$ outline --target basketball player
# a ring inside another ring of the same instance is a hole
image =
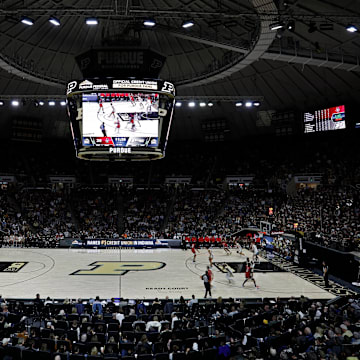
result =
[[[254,264],[252,261],[251,263],[248,257],[247,259],[245,271],[245,279],[242,285],[243,288],[245,284],[248,280],[252,280],[254,284],[254,285],[257,289],[259,287],[257,286],[254,278],[253,277],[253,273],[254,267],[253,269]]]
[[[103,106],[103,101],[100,97],[98,101],[99,105],[99,108],[97,113],[98,115],[101,109],[104,115],[105,113]]]
[[[150,96],[148,96],[146,100],[146,115],[148,115],[148,113],[151,113],[151,108],[152,102]]]
[[[258,262],[259,260],[258,256],[259,250],[258,250],[256,245],[255,242],[253,242],[252,247],[253,254],[253,258],[252,259]]]
[[[136,122],[138,127],[141,127],[140,121],[138,120],[141,120],[141,114],[137,113],[134,114],[134,119]]]
[[[241,246],[240,242],[237,242],[236,247],[237,248],[236,252],[240,255],[246,256],[245,255],[242,250],[242,246]]]
[[[226,266],[226,263],[224,263],[223,267],[226,272],[226,278],[228,281],[230,285],[233,281],[233,278],[234,276],[229,266]]]
[[[213,252],[211,246],[208,250],[209,258],[210,267],[212,267],[214,255],[213,256]]]
[[[228,243],[224,240],[222,244],[223,246],[224,252],[225,250],[226,255],[231,255],[231,252],[228,246]]]
[[[136,104],[133,94],[130,94],[130,101],[131,103],[135,108]]]
[[[207,270],[206,274],[207,273],[210,285],[211,288],[212,286],[212,281],[214,278],[213,272],[211,270],[209,266],[207,266]]]
[[[111,105],[112,111],[110,115],[111,117],[112,115],[115,119],[115,109],[113,104],[111,101]]]
[[[193,254],[193,262],[196,262],[196,250],[195,246],[196,247],[195,243],[192,243],[191,247],[191,251]]]
[[[120,133],[120,129],[121,125],[120,121],[117,117],[117,120],[115,122],[115,133]]]
[[[129,114],[130,119],[126,127],[127,128],[131,127],[131,131],[136,131],[136,129],[134,117],[135,114]]]
[[[141,94],[138,94],[137,99],[137,101],[140,106],[140,108],[144,109],[142,108],[144,108],[143,102],[143,98],[142,100]]]

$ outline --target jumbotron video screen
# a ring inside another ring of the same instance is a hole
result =
[[[73,81],[68,84],[67,94],[68,102],[68,113],[77,157],[88,160],[112,161],[127,160],[152,160],[164,157],[174,109],[175,97],[175,89],[173,84],[162,80],[117,79],[91,80],[86,79],[82,81]]]
[[[342,129],[346,129],[345,112],[345,105],[338,105],[330,108],[318,110],[311,112],[304,113],[304,133],[310,133]]]
[[[156,93],[143,94],[145,93],[125,93],[113,92],[111,93],[91,93],[82,95],[83,109],[83,139],[82,137],[83,146],[99,146],[132,147],[136,146],[155,147],[158,145],[159,128],[159,116],[158,112],[159,104],[159,95]]]

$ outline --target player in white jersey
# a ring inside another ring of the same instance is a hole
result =
[[[211,246],[208,250],[209,258],[210,267],[212,267],[214,255],[213,256],[213,252]]]
[[[245,253],[244,255],[242,247],[240,243],[241,242],[237,242],[236,247],[237,248],[236,252],[240,255],[246,256],[245,255]]]
[[[230,285],[233,281],[233,276],[234,278],[233,272],[232,272],[230,267],[225,264],[224,269],[226,272],[226,278],[228,281]]]
[[[141,127],[140,121],[141,119],[141,114],[139,113],[135,113],[134,119],[138,127]]]
[[[111,105],[112,111],[110,115],[111,117],[112,115],[115,119],[116,116],[115,113],[115,109],[113,104],[111,101]]]
[[[259,260],[258,257],[259,250],[258,250],[256,245],[255,242],[252,245],[253,256],[253,260],[259,261],[257,260]]]
[[[142,108],[143,110],[144,107],[143,100],[141,96],[140,97],[140,93],[137,97],[137,101],[141,109]]]
[[[152,110],[152,101],[150,97],[147,97],[146,102],[146,114],[147,116],[149,112],[150,114]]]

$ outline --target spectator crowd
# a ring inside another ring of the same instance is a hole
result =
[[[296,230],[312,234],[313,240],[327,246],[358,249],[360,236],[360,223],[359,190],[351,186],[342,187],[330,185],[315,188],[301,188],[289,195],[279,190],[268,192],[251,187],[211,188],[193,188],[189,186],[173,187],[166,186],[157,190],[117,189],[105,188],[93,189],[88,187],[70,190],[28,189],[21,191],[16,189],[0,191],[1,217],[0,230],[6,244],[17,243],[35,243],[37,239],[48,237],[58,240],[65,237],[84,238],[180,238],[184,235],[200,237],[210,236],[230,238],[242,228],[259,227],[261,221],[270,222],[275,231],[288,231]]]
[[[149,301],[116,299],[102,300],[97,297],[86,301],[66,299],[54,302],[51,298],[41,299],[39,293],[32,301],[6,300],[1,297],[0,330],[0,357],[5,360],[32,359],[66,360],[70,359],[124,359],[128,360],[141,359],[146,360],[207,359],[211,360],[222,359],[236,360],[257,359],[318,359],[349,360],[360,359],[360,301],[356,298],[340,298],[334,302],[310,300],[304,297],[284,299],[264,299],[257,303],[231,299],[204,300],[193,297],[189,301],[182,298],[174,300],[167,298],[163,300],[155,299]]]

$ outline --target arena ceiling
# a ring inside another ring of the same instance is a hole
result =
[[[348,0],[207,0],[15,0],[0,0],[0,96],[23,95],[29,97],[44,95],[63,95],[65,82],[74,78],[81,78],[81,73],[75,62],[75,56],[91,48],[131,46],[148,47],[166,56],[166,62],[160,77],[176,82],[179,96],[204,96],[208,98],[235,96],[259,96],[263,98],[261,110],[303,109],[318,104],[328,104],[340,101],[356,101],[360,91],[360,34],[346,31],[346,26],[352,24],[360,28],[360,2]],[[220,102],[211,109],[179,109],[177,115],[183,119],[176,122],[176,130],[185,137],[200,130],[198,118],[225,116],[233,120],[233,129],[239,132],[247,132],[256,129],[256,111],[245,113],[234,110],[234,102]],[[69,134],[65,116],[51,116],[50,133],[60,136]],[[100,23],[95,26],[87,26],[84,20],[89,17],[96,17]],[[143,21],[150,18],[156,20],[156,26],[149,28],[143,27]],[[23,15],[33,19],[35,23],[30,27],[20,22]],[[54,26],[48,22],[51,15],[60,20],[61,26]],[[185,30],[181,25],[188,20],[193,20],[194,26]],[[270,25],[279,22],[284,26],[279,30],[270,30]]]

